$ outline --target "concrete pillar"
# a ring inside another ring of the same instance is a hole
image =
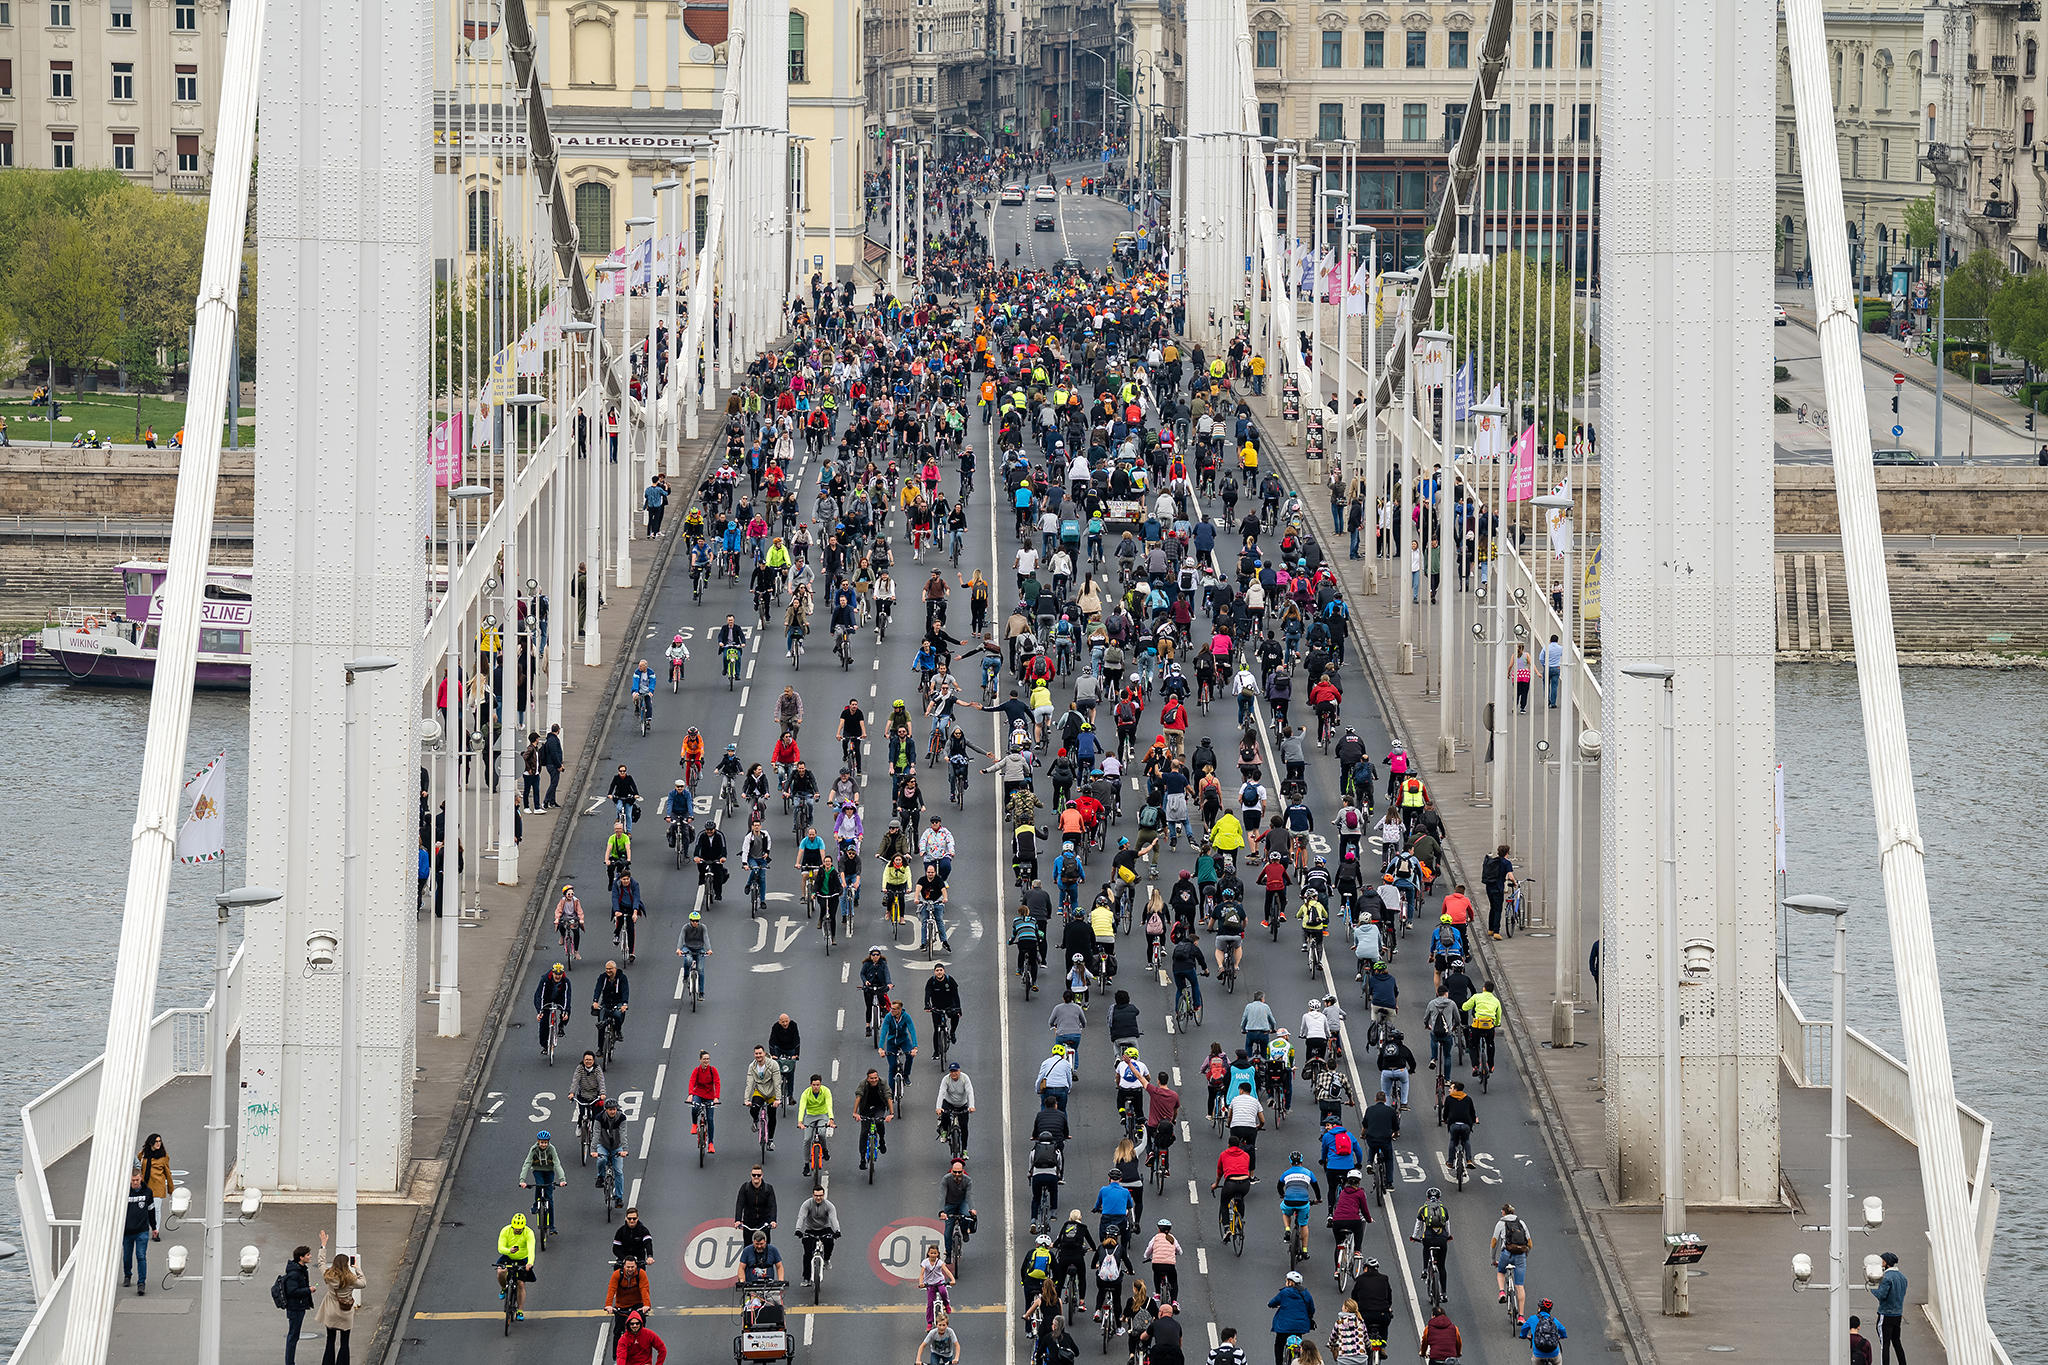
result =
[[[1751,7],[1617,0],[1608,7],[1602,42],[1604,193],[1602,232],[1603,491],[1601,974],[1609,1160],[1621,1199],[1649,1204],[1659,1197],[1660,992],[1676,966],[1658,957],[1660,687],[1620,675],[1625,665],[1654,661],[1674,668],[1680,955],[1693,942],[1700,980],[1680,986],[1686,1200],[1697,1205],[1767,1205],[1778,1200],[1779,1128],[1773,865],[1772,360],[1773,90],[1755,76],[1774,65],[1775,14]]]
[[[365,1194],[401,1188],[409,1162],[416,1018],[414,859],[418,781],[417,697],[423,670],[424,548],[433,534],[433,475],[422,448],[428,425],[429,226],[431,8],[376,0],[270,0],[261,64],[262,148],[259,175],[259,385],[271,398],[256,469],[255,630],[250,716],[249,878],[285,891],[274,912],[250,916],[237,1149],[241,1181],[270,1190],[334,1190],[338,1170],[340,975],[306,972],[307,933],[342,930],[343,660],[371,654],[398,658],[398,669],[359,678],[356,741],[361,937],[358,1014],[363,1021],[358,1186]]]

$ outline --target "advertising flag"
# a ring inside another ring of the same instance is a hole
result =
[[[1477,419],[1477,430],[1474,440],[1474,453],[1477,460],[1499,460],[1507,450],[1504,417],[1489,413],[1480,415]],[[1497,384],[1488,397],[1487,406],[1498,407],[1502,390]]]
[[[1469,421],[1471,403],[1472,359],[1468,356],[1466,360],[1457,370],[1454,384],[1453,421]]]
[[[456,412],[435,427],[431,440],[437,487],[450,488],[461,486],[463,482],[464,436],[465,413]]]
[[[225,853],[225,825],[226,763],[223,751],[185,785],[184,794],[187,804],[187,815],[177,834],[176,853],[179,863],[194,864],[221,860]]]
[[[1533,422],[1516,440],[1512,449],[1513,464],[1509,480],[1508,497],[1509,502],[1529,500],[1534,497],[1535,430]]]

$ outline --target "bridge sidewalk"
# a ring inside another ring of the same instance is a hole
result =
[[[407,1188],[394,1195],[365,1197],[358,1210],[362,1263],[370,1282],[352,1334],[354,1359],[382,1360],[410,1289],[443,1184],[474,1114],[496,1102],[476,1089],[505,1024],[524,1007],[526,946],[549,937],[538,930],[561,885],[568,827],[606,784],[588,779],[602,755],[603,730],[622,671],[647,652],[649,585],[656,584],[706,457],[719,442],[722,418],[705,413],[699,441],[684,446],[681,506],[673,507],[663,539],[648,541],[641,518],[631,545],[634,588],[606,590],[603,664],[586,668],[573,639],[561,713],[566,759],[556,811],[524,817],[521,878],[515,886],[496,886],[486,860],[478,920],[464,922],[459,980],[464,984],[464,1032],[457,1038],[437,1038],[438,1004],[423,997],[431,979],[434,921],[430,906],[418,922],[417,1081],[413,1097],[413,1159]],[[296,1245],[318,1246],[318,1232],[334,1230],[333,1200],[268,1191],[258,1219],[225,1229],[225,1268],[231,1276],[242,1245],[258,1247],[259,1269],[247,1284],[228,1280],[223,1293],[223,1360],[278,1361],[285,1320],[269,1300],[269,1287]],[[195,1358],[198,1345],[203,1200],[195,1189],[192,1216],[150,1248],[150,1293],[118,1296],[110,1358],[134,1361]],[[162,1132],[181,1183],[204,1184],[208,1077],[177,1078],[144,1100],[140,1133]],[[48,1176],[58,1217],[79,1216],[90,1149],[89,1143],[52,1166]],[[161,1288],[171,1245],[186,1245],[190,1258],[185,1276]],[[604,929],[595,924],[586,941],[585,974],[604,961]],[[323,1334],[308,1315],[300,1360],[317,1359]],[[512,1203],[504,1208],[472,1211],[474,1218],[509,1218]],[[488,1268],[478,1267],[479,1296],[489,1297]],[[227,1074],[239,1076],[238,1049],[231,1049]],[[574,622],[573,606],[555,613],[557,623]],[[230,1189],[237,1189],[230,1127]]]
[[[1558,1231],[1582,1237],[1610,1302],[1601,1307],[1607,1340],[1632,1346],[1638,1359],[1666,1365],[1707,1365],[1732,1351],[1767,1359],[1786,1358],[1788,1341],[1808,1342],[1796,1355],[1822,1359],[1827,1333],[1826,1295],[1795,1296],[1790,1287],[1789,1257],[1805,1250],[1825,1278],[1827,1238],[1798,1228],[1827,1218],[1828,1096],[1826,1089],[1803,1089],[1780,1074],[1782,1211],[1692,1212],[1689,1225],[1711,1248],[1691,1289],[1691,1317],[1662,1317],[1662,1243],[1656,1205],[1623,1206],[1610,1199],[1599,1012],[1590,1000],[1576,1016],[1576,1048],[1558,1052],[1545,1041],[1554,993],[1554,939],[1539,929],[1512,939],[1482,943],[1479,955],[1509,1010],[1510,1045],[1538,1095],[1543,1131],[1569,1181],[1580,1225]],[[1423,765],[1447,832],[1451,876],[1438,889],[1460,880],[1478,891],[1478,865],[1491,848],[1491,811],[1470,801],[1472,751],[1460,750],[1456,775],[1433,772],[1438,700],[1424,693],[1425,667],[1405,676],[1392,671],[1399,636],[1397,617],[1386,608],[1400,576],[1384,570],[1379,599],[1367,593],[1368,558],[1348,560],[1348,536],[1333,532],[1325,490],[1311,486],[1302,450],[1279,439],[1289,429],[1254,399],[1263,450],[1277,451],[1290,486],[1300,488],[1314,532],[1334,553],[1331,563],[1353,608],[1353,639],[1363,654],[1370,684],[1393,732],[1404,736]],[[1853,1104],[1850,1109],[1852,1202],[1874,1193],[1885,1201],[1887,1232],[1849,1245],[1852,1284],[1859,1284],[1864,1254],[1896,1249],[1910,1278],[1915,1307],[1927,1299],[1924,1205],[1915,1146]],[[1582,887],[1598,867],[1599,783],[1593,772],[1584,785]],[[1908,1314],[1904,1339],[1915,1361],[1947,1358],[1923,1311]],[[1580,942],[1590,946],[1600,934],[1598,894],[1581,897]],[[1860,1287],[1850,1289],[1850,1313],[1861,1315],[1875,1344],[1875,1302]],[[1590,1316],[1593,1305],[1559,1305],[1568,1327]]]

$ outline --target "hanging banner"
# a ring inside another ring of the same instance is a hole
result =
[[[1507,450],[1504,416],[1489,413],[1478,416],[1473,446],[1475,459],[1482,461],[1499,461]],[[1487,398],[1487,406],[1495,407],[1499,406],[1501,390],[1497,384]]]
[[[179,863],[190,864],[217,861],[225,855],[225,825],[226,765],[223,751],[186,784],[184,791],[187,802],[187,818],[180,828],[176,840],[176,855]]]
[[[1471,404],[1472,360],[1468,355],[1466,360],[1458,369],[1455,376],[1452,421],[1469,421]]]
[[[1548,516],[1550,544],[1553,552],[1561,555],[1569,552],[1572,547],[1573,525],[1569,510],[1564,508],[1550,509]],[[1569,479],[1564,479],[1553,490],[1554,494],[1568,497],[1571,493]],[[1528,435],[1530,440],[1532,472],[1533,478],[1533,424]]]
[[[646,289],[651,282],[654,245],[653,239],[645,239],[631,249],[627,278],[631,289]]]
[[[437,487],[453,488],[463,484],[463,466],[465,414],[458,412],[436,426],[431,441]]]
[[[1597,622],[1601,617],[1601,595],[1602,547],[1596,547],[1591,555],[1584,574],[1581,589],[1581,616],[1584,621]]]
[[[1534,488],[1535,428],[1533,422],[1515,441],[1512,451],[1513,466],[1509,477],[1508,498],[1510,502],[1529,500],[1535,496]]]
[[[493,357],[490,378],[482,399],[486,406],[502,405],[509,402],[516,391],[515,370],[515,345],[506,347]]]
[[[1442,388],[1449,380],[1450,342],[1436,339],[1419,339],[1415,349],[1414,360],[1416,382],[1427,388]]]
[[[1354,269],[1351,273],[1345,292],[1344,309],[1346,316],[1355,317],[1365,316],[1375,295],[1374,281]]]

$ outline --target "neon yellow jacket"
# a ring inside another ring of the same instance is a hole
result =
[[[831,1121],[835,1118],[833,1096],[829,1088],[807,1086],[800,1092],[798,1104],[800,1122],[807,1122],[820,1116]]]

